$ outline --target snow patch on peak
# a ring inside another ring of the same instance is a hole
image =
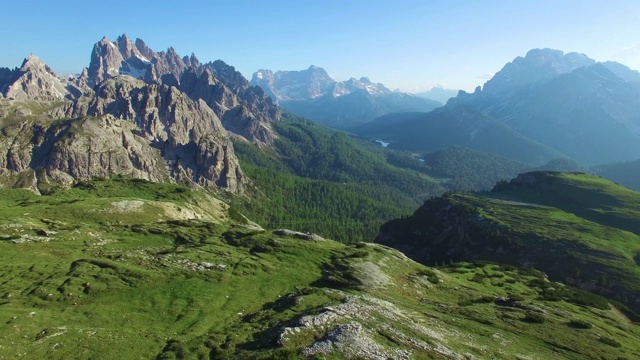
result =
[[[145,77],[147,69],[139,69],[129,65],[129,69],[122,68],[119,74],[133,76],[131,77],[142,79]]]
[[[140,54],[136,53],[135,56],[143,62],[143,63],[148,64],[151,62],[149,59],[144,56]]]

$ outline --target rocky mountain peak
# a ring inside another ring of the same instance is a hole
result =
[[[128,60],[133,58],[144,59],[148,61],[141,53],[137,47],[131,39],[125,34],[124,34],[117,38],[115,42],[124,60]]]
[[[278,71],[274,73],[270,70],[262,69],[254,73],[250,84],[259,86],[270,96],[279,103],[290,101],[305,101],[325,96],[338,97],[364,90],[371,95],[384,95],[393,92],[382,84],[378,83],[373,83],[368,77],[354,78],[339,82],[332,78],[323,68],[311,64],[308,69],[297,71]]]
[[[523,57],[516,57],[512,62],[508,63],[486,83],[483,88],[484,93],[493,95],[508,94],[520,87],[530,84],[551,79],[559,75],[569,73],[579,68],[594,65],[596,61],[583,54],[573,53],[564,54],[561,50],[547,49],[532,49]]]
[[[27,72],[25,71],[40,69],[38,70],[43,70],[55,76],[53,72],[41,59],[34,54],[30,54],[23,62],[20,68],[20,71]]]
[[[201,62],[197,59],[196,55],[192,52],[190,56],[184,56],[182,60],[188,67],[192,67],[198,69],[200,69],[202,66]]]
[[[363,90],[372,95],[391,94],[389,93],[393,92],[380,83],[372,83],[368,77],[361,77],[360,79],[352,78],[346,81],[337,83],[332,95],[336,97],[351,93],[356,91]]]
[[[331,92],[336,82],[323,68],[312,65],[307,69],[298,71],[278,71],[274,73],[269,70],[261,70],[255,73],[250,84],[259,86],[269,95],[275,100],[279,102],[285,101],[306,100],[319,97]]]
[[[135,42],[135,45],[138,50],[142,55],[148,59],[152,58],[154,54],[153,50],[147,46],[145,42],[141,39],[137,38]]]
[[[124,60],[123,56],[116,45],[111,40],[106,37],[103,37],[100,42],[95,44],[92,51],[90,64],[88,69],[88,73],[91,80],[92,84],[97,84],[106,78],[119,74],[119,70]]]

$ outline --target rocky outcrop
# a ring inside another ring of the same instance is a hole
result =
[[[244,84],[238,84],[234,86],[237,92],[232,91],[233,87],[225,86],[214,74],[214,72],[207,66],[199,76],[195,68],[191,68],[183,74],[180,80],[180,89],[194,100],[202,100],[209,105],[222,121],[224,126],[227,130],[248,140],[266,143],[272,142],[275,138],[275,134],[271,128],[270,123],[275,119],[280,119],[280,110],[272,104],[269,98],[265,96],[261,89]]]

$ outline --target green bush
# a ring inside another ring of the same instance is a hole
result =
[[[358,250],[349,255],[349,257],[356,258],[364,258],[368,256],[369,254],[367,251],[363,250]]]
[[[544,315],[540,313],[532,311],[527,311],[524,318],[523,317],[523,321],[531,323],[544,323],[545,319]]]
[[[592,324],[589,322],[584,320],[578,319],[573,319],[569,321],[569,326],[574,327],[572,328],[588,329],[592,327]]]
[[[478,272],[469,280],[471,281],[479,283],[483,283],[486,278],[486,275],[482,273]]]
[[[604,337],[600,337],[599,340],[600,341],[605,344],[609,345],[613,347],[621,347],[621,343],[620,343],[614,339],[608,337],[602,336]]]

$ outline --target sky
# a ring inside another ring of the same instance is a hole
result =
[[[202,63],[220,59],[233,66],[249,79],[257,69],[286,70],[301,70],[313,65],[323,67],[336,81],[366,76],[391,88],[409,92],[425,91],[435,86],[471,91],[484,83],[508,62],[534,48],[548,48],[583,53],[598,61],[617,61],[640,71],[640,1],[636,0],[481,0],[294,0],[122,1],[118,0],[102,1],[42,1],[22,0],[3,3],[0,21],[4,30],[0,40],[0,67],[16,68],[31,52],[41,58],[59,75],[77,73],[88,66],[93,45],[105,36],[112,40],[125,33],[133,39],[141,38],[155,51],[166,50],[170,45],[182,56],[194,53]]]

